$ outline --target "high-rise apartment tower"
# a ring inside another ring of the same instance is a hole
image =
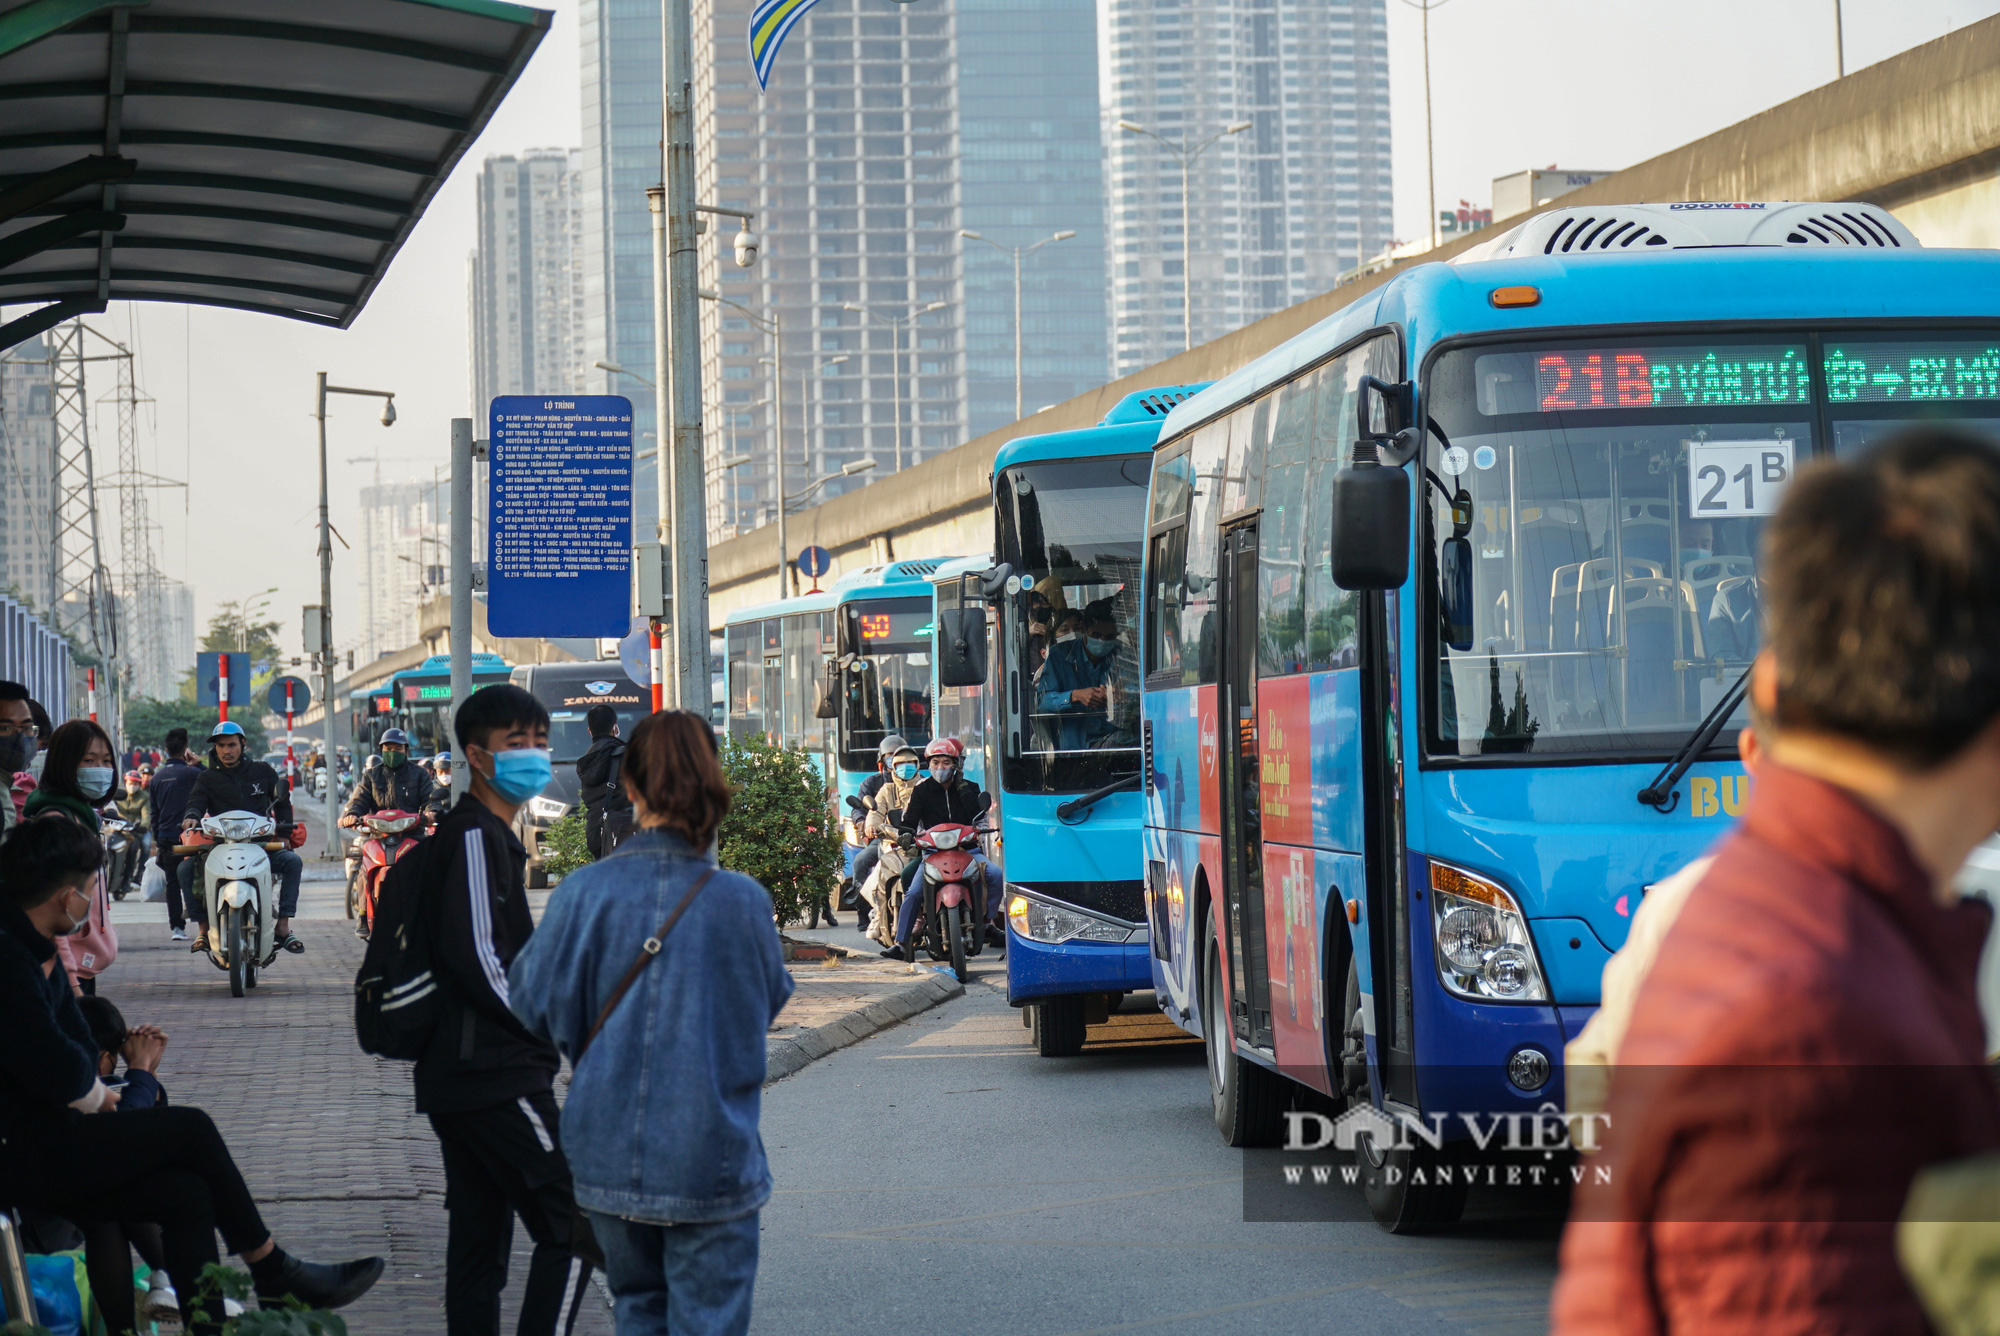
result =
[[[584,392],[584,256],[580,150],[538,149],[519,156],[488,156],[477,178],[478,245],[471,262],[471,316],[475,418],[484,418],[491,397],[506,394],[563,394]]]
[[[1385,249],[1392,230],[1390,131],[1385,0],[1101,0],[1100,81],[1105,146],[1114,328],[1110,371],[1123,376],[1181,350],[1186,340],[1200,344],[1332,287],[1337,275]],[[1249,122],[1192,159],[1184,198],[1181,157],[1157,139],[1120,127],[1130,121],[1187,152],[1232,126]]]

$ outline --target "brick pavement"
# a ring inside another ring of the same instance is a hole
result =
[[[381,1284],[344,1314],[356,1335],[441,1332],[446,1225],[441,1164],[427,1121],[413,1113],[408,1064],[369,1058],[354,1043],[351,1020],[352,981],[364,948],[344,916],[344,886],[339,869],[316,860],[317,838],[309,846],[297,930],[309,947],[303,956],[282,955],[245,999],[230,998],[225,973],[167,937],[164,905],[127,901],[113,907],[121,942],[119,960],[100,981],[100,993],[117,1003],[130,1023],[157,1022],[171,1035],[160,1074],[174,1101],[206,1108],[227,1138],[274,1234],[286,1247],[317,1260],[381,1253],[389,1263]],[[775,1076],[962,991],[953,980],[862,956],[832,967],[818,961],[793,964],[799,990],[771,1034]],[[502,1330],[512,1331],[529,1250],[517,1227]],[[578,1333],[611,1333],[610,1313],[598,1297],[587,1300]],[[530,894],[538,918],[547,893]]]
[[[114,915],[122,939],[119,960],[100,982],[100,993],[117,1003],[129,1022],[164,1025],[171,1040],[159,1074],[175,1102],[203,1106],[226,1137],[275,1236],[290,1250],[321,1261],[378,1253],[388,1261],[383,1282],[344,1314],[355,1335],[441,1332],[445,1230],[442,1168],[428,1123],[413,1112],[408,1065],[363,1055],[352,1037],[352,982],[363,948],[342,917],[341,883],[311,882],[305,887],[298,930],[310,947],[304,956],[281,956],[243,1000],[230,998],[225,973],[166,938],[164,907],[123,903]],[[517,1229],[503,1329],[511,1332],[527,1261],[526,1236]],[[579,1333],[610,1333],[610,1316],[600,1299],[587,1300]]]

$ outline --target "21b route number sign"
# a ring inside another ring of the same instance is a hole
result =
[[[1773,515],[1783,490],[1794,473],[1794,442],[1788,439],[1749,442],[1733,441],[1688,441],[1688,490],[1689,518],[1706,519]]]

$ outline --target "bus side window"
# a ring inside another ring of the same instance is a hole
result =
[[[1186,549],[1187,527],[1184,523],[1157,533],[1151,538],[1148,559],[1149,582],[1145,611],[1148,685],[1177,686],[1182,684],[1181,628],[1186,604]]]
[[[1228,424],[1226,420],[1205,425],[1194,434],[1190,452],[1190,497],[1186,547],[1186,597],[1180,623],[1180,644],[1183,685],[1212,684],[1217,678],[1219,626],[1213,616],[1219,547],[1218,524],[1221,515],[1222,483],[1226,465]]]
[[[1308,456],[1311,444],[1315,385],[1319,372],[1286,384],[1259,404],[1258,411],[1269,415],[1272,424],[1267,448],[1258,569],[1260,585],[1258,655],[1260,676],[1283,675],[1305,668],[1304,555],[1306,548]]]
[[[1358,594],[1335,586],[1330,574],[1332,477],[1346,462],[1353,447],[1356,401],[1364,374],[1391,381],[1397,379],[1397,348],[1391,337],[1383,336],[1351,350],[1320,371],[1308,475],[1308,556],[1306,599],[1308,665],[1313,669],[1353,666],[1357,661]]]

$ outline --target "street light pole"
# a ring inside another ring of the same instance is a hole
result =
[[[1191,166],[1199,156],[1224,138],[1252,129],[1254,122],[1247,120],[1232,123],[1189,149],[1186,140],[1172,141],[1130,120],[1120,120],[1117,124],[1119,129],[1151,138],[1176,155],[1180,163],[1182,180],[1181,203],[1182,224],[1184,352],[1192,349],[1192,313],[1193,295],[1191,263]]]
[[[1024,260],[1045,245],[1073,238],[1076,234],[1074,230],[1063,230],[1028,246],[1008,248],[990,240],[977,232],[961,229],[960,236],[966,239],[984,242],[1005,254],[1011,254],[1014,270],[1014,313],[1015,409],[1017,421],[1024,417],[1023,372],[1023,329],[1022,306]]]
[[[895,456],[896,468],[899,472],[903,465],[903,356],[902,331],[911,326],[925,314],[944,309],[948,303],[937,301],[911,311],[904,317],[879,317],[868,307],[854,303],[843,303],[843,309],[861,314],[865,320],[874,319],[890,325],[892,329],[892,355],[894,375],[895,411]]]
[[[1427,232],[1432,250],[1436,248],[1439,242],[1435,189],[1434,143],[1432,125],[1431,70],[1428,43],[1428,20],[1430,12],[1448,2],[1443,0],[1401,0],[1408,6],[1420,10],[1422,17],[1422,46],[1424,70],[1426,142],[1429,219]]]
[[[394,392],[328,385],[327,372],[318,372],[315,416],[317,420],[319,478],[319,553],[322,590],[320,609],[320,647],[321,689],[324,727],[324,750],[329,778],[325,786],[326,860],[338,858],[336,785],[332,780],[336,773],[333,677],[337,660],[332,631],[331,598],[332,560],[326,420],[327,398],[330,393],[378,397],[385,401],[381,422],[385,427],[395,424]]]

